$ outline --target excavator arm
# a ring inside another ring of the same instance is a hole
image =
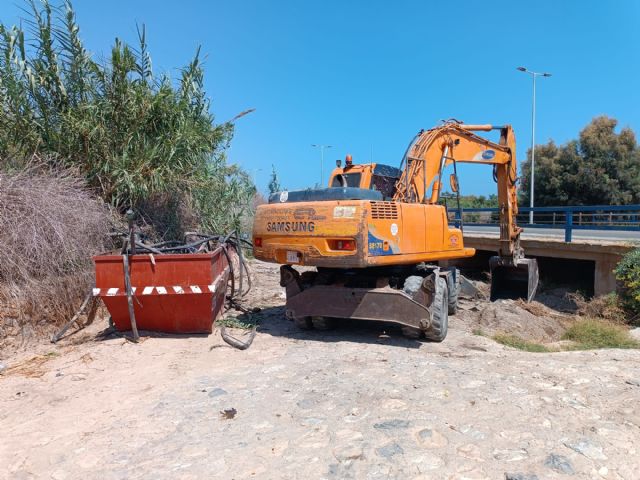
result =
[[[515,137],[511,126],[470,125],[451,122],[420,133],[409,149],[403,163],[402,175],[397,184],[394,200],[403,202],[433,204],[437,203],[442,189],[443,175],[445,168],[455,162],[492,165],[494,169],[494,177],[497,183],[500,218],[500,256],[516,258],[520,255],[519,248],[519,236],[522,229],[516,225],[515,217],[518,211],[516,185],[517,174],[515,152]],[[500,143],[491,142],[473,132],[500,130]]]
[[[454,121],[450,121],[441,126],[419,133],[403,159],[401,179],[396,184],[395,201],[410,203],[434,204],[438,202],[443,183],[443,173],[446,167],[455,162],[492,165],[498,193],[500,238],[498,256],[491,259],[490,266],[493,274],[492,289],[492,297],[498,298],[514,280],[526,288],[526,297],[530,300],[536,290],[538,281],[538,272],[535,260],[525,259],[520,244],[520,236],[522,229],[516,224],[516,216],[518,212],[516,183],[517,179],[517,167],[515,147],[515,135],[510,125],[501,126],[483,125],[467,125]],[[486,132],[498,129],[501,137],[497,143],[482,137],[474,132]]]

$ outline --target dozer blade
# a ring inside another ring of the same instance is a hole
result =
[[[539,277],[538,267],[536,259],[518,259],[515,265],[506,263],[503,258],[496,256],[490,258],[491,282],[491,291],[490,300],[494,301],[498,299],[515,299],[522,298],[529,302],[534,298],[537,289]]]

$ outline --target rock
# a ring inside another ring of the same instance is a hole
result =
[[[477,440],[483,440],[486,438],[486,434],[483,432],[479,430],[474,429],[471,425],[464,425],[459,428],[459,432],[469,436],[474,439]]]
[[[63,470],[57,470],[53,472],[52,472],[50,477],[54,480],[64,480],[68,478],[69,478],[69,476],[67,472]]]
[[[394,419],[383,422],[374,424],[374,428],[381,430],[389,430],[394,429],[405,428],[409,427],[410,423],[408,420]]]
[[[524,459],[528,457],[527,451],[523,449],[511,450],[499,450],[497,449],[493,451],[493,455],[496,460],[508,462],[517,461]]]
[[[345,445],[333,448],[333,453],[336,459],[342,462],[349,460],[354,460],[362,458],[363,454],[362,448],[358,445]]]
[[[478,462],[482,462],[486,461],[486,457],[478,446],[474,444],[466,444],[457,448],[458,455],[465,458]]]
[[[405,401],[398,399],[387,399],[389,400],[385,400],[382,404],[381,407],[386,410],[393,410],[397,411],[402,410],[406,410],[407,408],[407,404]]]
[[[326,421],[326,419],[315,417],[304,417],[300,422],[301,425],[306,426],[316,426],[321,424]]]
[[[7,367],[4,363],[0,363],[0,373],[2,373],[5,369],[6,371]]]
[[[567,447],[593,460],[605,460],[608,458],[604,455],[602,447],[589,440],[590,439],[583,438],[576,442],[571,443],[567,442],[564,443]]]
[[[567,457],[552,453],[545,459],[544,465],[560,473],[571,475],[575,473],[574,469],[571,463]]]
[[[316,402],[314,400],[310,399],[304,399],[297,402],[297,406],[302,409],[309,409],[315,406]]]
[[[539,480],[538,476],[534,474],[516,473],[505,473],[505,480]]]
[[[378,455],[385,458],[390,458],[397,454],[403,454],[404,452],[403,448],[397,443],[393,442],[382,447],[378,448],[375,450]]]
[[[473,282],[462,275],[460,275],[461,279],[460,291],[459,295],[462,296],[474,299],[477,298],[485,299],[485,295],[476,286]]]
[[[448,443],[447,438],[437,431],[429,428],[421,429],[417,434],[417,438],[418,442],[424,447],[429,448],[439,448],[447,445]]]
[[[336,432],[336,438],[338,441],[349,442],[360,442],[364,440],[364,437],[362,433],[358,431],[347,429],[343,429]]]
[[[220,388],[215,388],[209,392],[208,395],[210,397],[215,397],[227,394],[227,393],[224,389]]]
[[[429,470],[436,470],[442,468],[445,462],[441,456],[428,452],[424,452],[416,456],[411,456],[411,462],[417,467],[419,471],[423,472]],[[429,476],[424,478],[430,478]]]
[[[638,328],[631,329],[629,332],[629,335],[635,340],[640,341],[640,327],[636,327]]]

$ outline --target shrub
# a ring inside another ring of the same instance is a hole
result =
[[[620,283],[622,288],[620,293],[624,306],[636,314],[640,314],[640,249],[635,249],[625,255],[614,271],[617,279]]]
[[[109,209],[88,190],[83,179],[69,169],[54,169],[33,164],[27,169],[11,173],[0,171],[0,341],[7,336],[59,323],[71,317],[90,288],[93,280],[91,256],[107,248],[108,233],[112,227],[112,219]]]
[[[541,344],[525,340],[517,336],[507,334],[499,333],[493,336],[493,338],[498,343],[514,348],[525,351],[538,353],[549,352],[549,349],[545,346]]]
[[[204,90],[204,71],[199,48],[191,61],[183,68],[177,81],[166,75],[156,75],[153,71],[144,27],[140,28],[138,45],[131,46],[117,39],[105,60],[97,60],[84,48],[73,8],[68,0],[56,6],[46,0],[26,2],[24,23],[30,28],[0,26],[0,156],[19,160],[36,152],[61,161],[83,173],[90,187],[121,213],[131,207],[150,220],[159,219],[158,234],[175,238],[182,234],[180,227],[196,216],[203,228],[226,231],[240,226],[239,218],[247,211],[255,188],[241,169],[226,164],[225,152],[233,135],[233,120],[215,125],[209,99]],[[161,217],[156,211],[144,210],[150,206],[156,210],[174,209],[178,202],[177,215],[185,211],[187,219]],[[5,168],[15,164],[5,159]]]
[[[564,334],[562,339],[576,342],[575,346],[571,347],[571,349],[579,350],[605,348],[640,348],[640,343],[631,338],[627,329],[622,326],[596,319],[585,319],[577,322],[570,327]]]
[[[624,323],[627,321],[628,313],[623,307],[619,295],[613,292],[608,294],[586,299],[583,295],[578,292],[567,293],[567,298],[574,303],[577,310],[578,316],[601,319],[614,323]]]

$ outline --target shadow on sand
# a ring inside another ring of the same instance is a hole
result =
[[[295,339],[332,343],[345,342],[376,344],[405,348],[419,348],[424,342],[403,336],[400,327],[394,324],[381,322],[344,319],[337,319],[335,328],[327,331],[311,330],[302,330],[285,317],[285,306],[280,306],[262,308],[258,313],[241,314],[236,317],[238,321],[249,324],[258,323],[257,332],[271,335],[275,337],[285,337]]]

